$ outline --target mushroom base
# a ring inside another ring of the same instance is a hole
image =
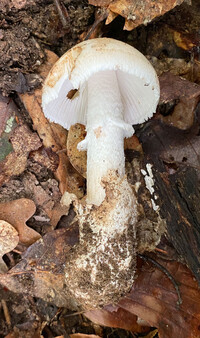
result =
[[[78,304],[88,309],[103,306],[110,303],[114,304],[119,300],[122,295],[129,291],[133,283],[135,274],[136,249],[136,233],[135,228],[136,218],[136,199],[132,189],[128,183],[126,177],[120,178],[116,172],[112,171],[102,180],[105,187],[106,197],[100,207],[84,205],[76,202],[77,214],[79,220],[80,230],[80,241],[78,245],[73,248],[69,254],[67,263],[65,276],[67,285],[73,298],[75,298]]]

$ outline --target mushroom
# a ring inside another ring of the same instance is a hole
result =
[[[86,308],[97,307],[118,301],[122,294],[126,293],[131,287],[135,277],[136,254],[137,242],[136,235],[137,213],[137,200],[125,174],[124,137],[130,137],[134,132],[132,124],[141,123],[148,119],[155,112],[159,97],[159,88],[157,76],[152,66],[142,54],[132,47],[122,42],[106,38],[100,38],[82,42],[70,50],[59,59],[50,72],[44,84],[42,103],[45,116],[54,122],[60,123],[64,127],[68,129],[75,123],[85,124],[87,135],[78,145],[79,150],[87,150],[87,197],[86,202],[77,200],[74,202],[79,223],[79,243],[70,250],[65,266],[65,280],[70,296]],[[68,204],[69,196],[64,194],[62,202]]]
[[[137,50],[131,46],[120,41],[108,38],[98,38],[80,43],[71,49],[58,60],[51,70],[44,84],[43,90],[42,105],[45,116],[50,120],[60,124],[67,129],[76,122],[86,125],[87,136],[78,146],[78,150],[87,150],[87,203],[99,206],[105,198],[105,189],[102,185],[102,180],[110,170],[117,171],[120,177],[125,176],[124,138],[132,136],[134,132],[132,124],[142,123],[153,115],[156,109],[159,98],[159,86],[156,72],[147,59]]]

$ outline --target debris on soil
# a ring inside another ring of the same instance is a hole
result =
[[[18,200],[14,200],[9,202],[1,203],[0,204],[0,218],[8,222],[18,231],[19,237],[19,241],[25,245],[29,245],[33,243],[39,239],[41,237],[39,233],[38,233],[34,230],[26,225],[26,221],[35,213],[36,208],[34,202],[30,200],[26,199],[20,199]]]
[[[0,313],[0,336],[10,338],[67,337],[74,334],[79,338],[89,336],[130,337],[135,334],[139,337],[154,337],[158,332],[160,337],[185,336],[199,336],[199,319],[200,309],[198,300],[200,296],[197,282],[200,283],[200,228],[199,201],[200,197],[199,180],[199,122],[200,78],[199,29],[200,23],[199,0],[188,1],[178,0],[163,1],[97,0],[0,0],[0,7],[0,259],[3,265],[0,271]],[[137,278],[130,293],[117,304],[88,312],[81,311],[69,293],[65,276],[65,264],[79,239],[79,231],[73,204],[63,206],[60,201],[66,189],[80,198],[85,196],[86,152],[77,152],[76,146],[85,136],[85,129],[80,125],[73,126],[68,133],[58,125],[49,122],[44,118],[41,107],[42,83],[56,59],[79,41],[100,36],[116,38],[136,47],[147,56],[160,77],[161,89],[161,101],[154,118],[141,126],[135,126],[136,135],[125,141],[126,169],[127,177],[137,196],[138,220],[136,232],[136,250],[152,260],[142,261],[138,257],[137,266]],[[178,295],[174,285],[178,286],[183,304],[178,304]],[[98,325],[109,326],[114,328],[104,328]],[[86,316],[96,324],[87,321]],[[159,328],[154,330],[151,326]]]
[[[19,238],[18,233],[12,225],[7,222],[3,220],[0,220],[0,273],[4,273],[8,270],[7,266],[3,260],[2,258],[4,254],[8,253],[14,249],[17,245],[19,241]]]
[[[191,4],[191,0],[172,0],[165,2],[161,1],[147,0],[140,1],[134,0],[135,1],[129,0],[100,0],[96,1],[92,0],[89,0],[89,3],[95,6],[105,7],[108,11],[108,16],[106,21],[106,25],[112,22],[116,17],[116,16],[120,15],[125,18],[124,29],[130,31],[142,24],[146,25],[153,20],[156,16],[161,16],[175,7],[185,1],[189,4]]]
[[[194,122],[195,118],[195,113],[197,105],[199,101],[200,95],[200,85],[190,82],[169,72],[165,73],[159,78],[161,91],[159,111],[165,116],[160,117],[162,121],[175,127],[184,130],[191,128]],[[164,107],[165,112],[162,112],[162,107]],[[165,114],[167,110],[167,115]]]

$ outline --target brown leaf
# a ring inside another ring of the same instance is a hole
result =
[[[161,338],[182,337],[186,338],[193,337],[199,337],[200,304],[199,300],[200,296],[200,291],[197,283],[189,270],[183,265],[177,262],[157,261],[161,264],[169,271],[179,285],[182,301],[180,308],[177,304],[177,295],[174,286],[166,275],[161,271],[156,268],[150,263],[146,263],[140,270],[137,280],[134,284],[130,294],[119,302],[119,306],[143,319],[152,326],[157,327]]]
[[[4,254],[5,254],[13,250],[17,245],[19,241],[19,238],[18,233],[12,225],[5,221],[1,220],[0,221],[0,273],[6,272],[7,271],[7,267],[2,258]]]
[[[162,103],[166,103],[183,98],[192,99],[197,97],[200,96],[200,86],[197,84],[186,80],[169,72],[168,72],[166,73],[165,73],[159,78],[161,90],[160,101]]]
[[[185,50],[190,51],[194,51],[195,49],[195,48],[199,47],[200,42],[199,35],[198,33],[191,34],[191,33],[180,32],[174,31],[174,40],[178,47],[179,47]]]
[[[40,234],[31,228],[26,225],[26,221],[34,214],[36,209],[35,205],[33,201],[28,199],[22,198],[23,199],[14,200],[9,202],[1,203],[0,204],[0,219],[2,219],[11,224],[17,230],[19,234],[19,238],[20,242],[26,244],[24,245],[29,245],[41,238]]]
[[[57,169],[55,175],[58,180],[60,184],[60,189],[63,194],[67,190],[74,193],[79,197],[83,197],[83,193],[80,187],[83,186],[83,182],[82,178],[74,169],[71,165],[68,158],[66,154],[66,143],[67,135],[66,130],[57,124],[51,123],[44,117],[41,106],[41,101],[42,89],[36,89],[33,94],[22,94],[19,96],[32,119],[34,128],[38,133],[43,142],[45,148],[50,148],[59,155],[59,164]],[[41,66],[40,71],[40,75],[45,78],[53,65],[57,61],[58,57],[52,52],[46,51],[47,55],[47,59],[46,63]]]
[[[51,148],[45,148],[41,147],[40,149],[31,152],[29,158],[30,158],[36,162],[46,167],[50,170],[54,172],[55,172],[59,164],[59,156],[54,152],[53,152]]]
[[[73,166],[82,176],[86,178],[87,164],[87,152],[85,151],[79,151],[77,148],[78,143],[82,141],[85,137],[86,135],[85,126],[78,123],[70,127],[68,134],[67,143],[67,152],[70,161]]]
[[[16,293],[26,293],[43,299],[49,302],[52,302],[58,306],[63,306],[63,303],[70,308],[74,306],[70,302],[70,296],[67,291],[67,287],[64,278],[64,265],[66,260],[66,256],[71,247],[78,241],[78,227],[75,225],[69,229],[61,229],[52,231],[28,248],[28,250],[23,254],[22,259],[17,265],[6,274],[0,276],[0,282],[9,289]]]
[[[138,26],[142,24],[146,24],[150,22],[156,17],[158,17],[169,11],[178,5],[179,5],[186,0],[172,0],[167,1],[157,0],[156,1],[152,0],[139,0],[141,1],[133,0],[89,0],[89,3],[95,6],[105,7],[110,11],[106,23],[110,23],[115,17],[116,15],[120,15],[125,18],[125,22],[124,29],[131,30]],[[190,3],[190,0],[188,1],[185,2]]]
[[[172,112],[166,116],[160,116],[161,120],[168,124],[183,130],[188,129],[193,125],[195,114],[195,109],[199,101],[200,93],[200,86],[197,84],[186,80],[182,78],[168,72],[163,74],[160,78],[160,86],[161,90],[160,101],[161,104],[166,104],[171,105],[170,109]]]
[[[130,331],[140,333],[148,332],[150,328],[146,326],[142,326],[137,323],[137,316],[134,314],[117,306],[117,307],[113,309],[109,309],[112,307],[108,307],[108,309],[97,309],[90,311],[86,311],[84,314],[88,319],[99,325],[111,327],[124,329]]]
[[[12,176],[21,174],[25,170],[27,163],[28,156],[30,151],[38,149],[41,145],[41,141],[36,133],[31,132],[27,125],[18,125],[12,132],[9,138],[13,149],[0,164],[0,184],[2,184],[6,181]]]

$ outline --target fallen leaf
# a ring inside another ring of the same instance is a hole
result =
[[[188,80],[189,81],[199,83],[199,74],[200,66],[199,62],[195,61],[187,61],[183,59],[177,58],[166,58],[160,59],[154,56],[146,55],[148,56],[146,56],[153,66],[156,71],[157,75],[160,76],[164,73],[169,72],[175,75],[180,76]]]
[[[174,40],[178,47],[179,47],[185,50],[189,51],[193,51],[193,52],[198,48],[200,43],[199,34],[196,32],[192,34],[193,33],[189,33],[174,31]]]
[[[15,128],[9,136],[8,142],[11,144],[13,151],[10,151],[4,159],[4,160],[0,162],[0,185],[9,180],[10,177],[21,174],[25,169],[27,165],[27,161],[30,151],[38,149],[42,145],[40,140],[37,134],[30,131],[27,125],[23,124],[25,125],[20,125]]]
[[[77,148],[78,143],[82,141],[85,138],[86,134],[85,126],[78,123],[70,127],[68,134],[67,141],[67,153],[70,161],[73,166],[82,176],[86,178],[87,166],[87,152],[85,151],[79,151]]]
[[[54,123],[50,123],[44,116],[41,106],[42,89],[36,89],[33,94],[20,94],[20,98],[32,119],[33,123],[33,127],[38,133],[42,141],[45,148],[50,148],[59,155],[59,164],[57,169],[55,173],[55,177],[59,180],[61,193],[63,193],[67,190],[71,192],[76,194],[79,198],[83,196],[83,179],[71,165],[67,156],[66,151],[66,146],[67,134],[66,130],[59,125]],[[40,75],[45,78],[55,62],[59,59],[53,52],[46,51],[47,57],[46,63],[41,66],[40,71]]]
[[[96,324],[103,326],[105,326],[124,329],[130,331],[140,333],[148,332],[150,328],[146,326],[142,326],[137,323],[137,316],[134,314],[117,306],[113,308],[113,307],[109,306],[107,310],[107,308],[100,310],[102,309],[95,309],[91,311],[86,311],[84,314],[87,318]]]
[[[54,152],[53,152],[51,148],[44,148],[42,147],[39,149],[31,152],[29,158],[40,164],[41,164],[53,172],[55,172],[59,164],[59,156]]]
[[[185,79],[175,75],[169,72],[167,72],[161,75],[159,79],[161,88],[160,101],[162,103],[166,103],[183,98],[185,98],[192,99],[197,97],[200,96],[200,87],[198,84],[188,81]]]
[[[161,113],[163,107],[166,111],[170,106],[170,115],[168,111],[166,116],[159,115],[162,121],[175,127],[183,130],[188,129],[193,126],[195,115],[195,110],[200,97],[200,86],[197,84],[186,80],[182,78],[168,72],[164,73],[159,79],[160,81],[161,95],[160,94]]]
[[[21,199],[15,200],[3,203],[0,203],[0,219],[2,219],[11,224],[18,231],[19,237],[19,241],[25,245],[29,245],[41,238],[40,234],[31,228],[26,225],[26,221],[35,213],[36,209],[35,205],[33,201],[28,199],[23,198]]]
[[[184,1],[190,4],[192,2],[189,0],[171,0],[167,1],[157,0],[156,1],[152,0],[139,0],[141,1],[133,0],[89,0],[89,3],[95,6],[105,7],[109,10],[109,14],[105,24],[109,24],[116,16],[116,15],[120,15],[125,18],[125,22],[124,29],[129,31],[142,24],[146,24],[150,22],[156,17],[162,16],[165,13],[169,11],[175,7],[175,6],[179,5]]]
[[[179,286],[182,302],[180,306],[176,305],[178,299],[176,291],[172,283],[166,275],[160,270],[159,270],[149,262],[144,264],[141,269],[137,279],[129,295],[121,300],[118,305],[122,308],[134,314],[143,319],[152,326],[158,328],[159,336],[160,338],[183,337],[199,337],[200,304],[199,301],[200,293],[197,282],[193,277],[188,269],[183,265],[177,262],[170,262],[156,259],[156,261],[169,271]]]
[[[16,122],[18,112],[17,108],[12,99],[5,97],[1,94],[0,95],[0,162],[1,160],[0,165],[2,165],[1,162],[5,159],[7,155],[13,151],[13,148],[11,143],[9,139],[12,132],[17,125],[17,120]]]
[[[55,230],[47,234],[41,239],[29,247],[26,252],[22,256],[22,260],[6,274],[0,276],[0,283],[7,287],[9,289],[16,293],[29,294],[43,299],[48,302],[52,302],[60,307],[64,304],[69,308],[74,308],[75,304],[71,301],[65,281],[64,274],[64,268],[67,254],[70,249],[78,240],[78,226],[74,224],[71,228]]]
[[[19,238],[18,233],[12,225],[7,222],[3,220],[0,220],[0,273],[4,273],[7,271],[7,267],[5,263],[2,258],[4,254],[5,254],[13,250],[17,245],[19,241]]]

